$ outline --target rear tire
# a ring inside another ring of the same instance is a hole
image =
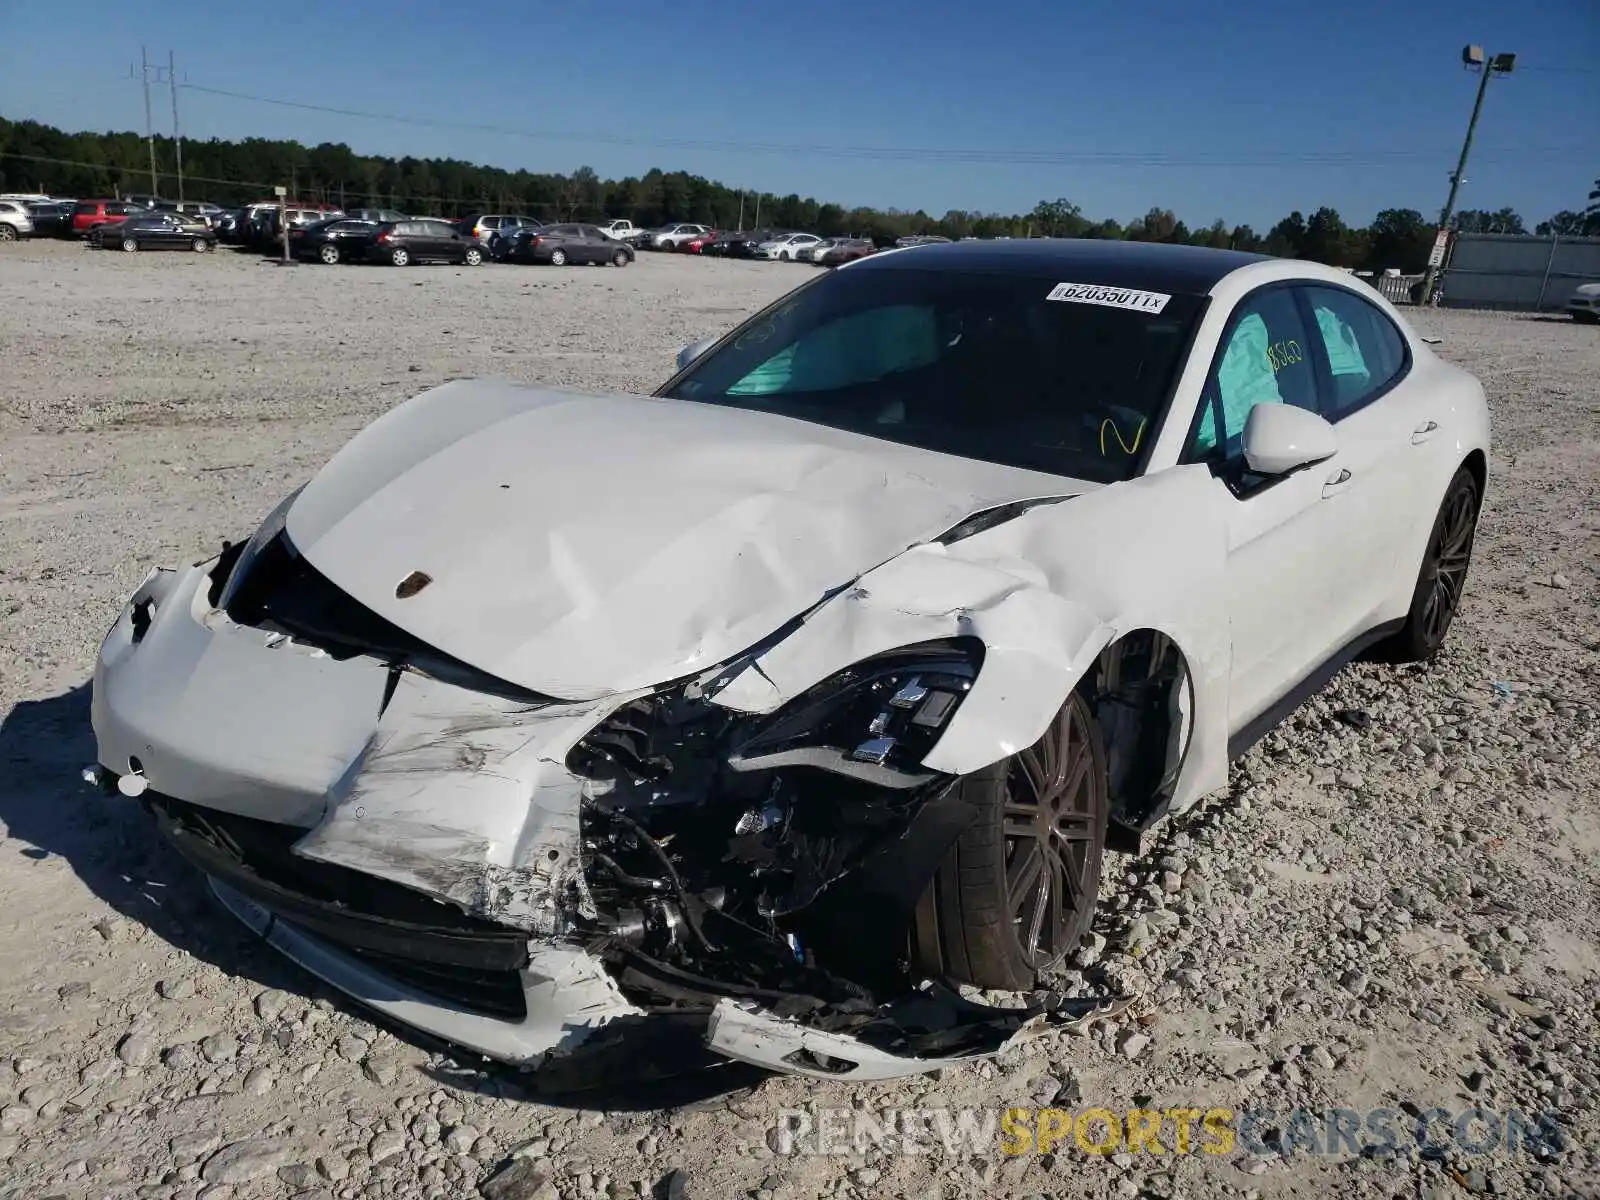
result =
[[[411,258],[409,252],[404,248],[397,247],[392,250],[390,254],[390,261],[393,266],[402,267],[409,265]]]
[[[17,241],[19,237],[16,229],[9,224],[0,224],[0,242],[10,242]]]
[[[613,265],[619,268],[623,268],[629,265],[630,257],[626,252],[618,250],[613,256],[612,261]]]
[[[560,267],[566,265],[568,260],[565,251],[558,249],[554,249],[551,254],[549,263],[553,266]]]
[[[1084,697],[1074,692],[1038,744],[958,781],[962,798],[977,809],[977,817],[949,853],[916,908],[912,955],[921,971],[987,988],[1022,991],[1034,987],[1039,973],[1059,963],[1076,948],[1092,921],[1100,877],[1109,809],[1107,769],[1101,733]]]
[[[1376,648],[1376,657],[1395,664],[1431,661],[1441,649],[1460,604],[1470,564],[1481,497],[1475,477],[1464,466],[1453,475],[1431,529],[1404,626]]]
[[[337,265],[340,261],[341,255],[337,246],[330,244],[324,244],[318,251],[319,260],[326,265]]]

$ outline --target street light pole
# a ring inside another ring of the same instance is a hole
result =
[[[1460,187],[1464,179],[1467,162],[1489,82],[1492,76],[1510,74],[1514,67],[1516,54],[1499,54],[1489,58],[1479,45],[1467,45],[1462,52],[1462,62],[1469,70],[1476,69],[1481,72],[1474,105],[1455,170],[1452,174],[1449,192],[1439,220],[1439,231],[1448,231]],[[1420,296],[1422,305],[1431,303],[1438,273],[1439,257],[1437,251],[1429,259]]]

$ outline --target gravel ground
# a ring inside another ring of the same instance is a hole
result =
[[[1087,1035],[1035,1042],[998,1061],[895,1085],[831,1088],[785,1078],[671,1109],[623,1095],[606,1113],[548,1106],[378,1028],[273,954],[250,945],[130,804],[89,793],[76,774],[92,757],[86,682],[101,633],[151,563],[202,558],[255,520],[359,427],[400,399],[451,377],[483,373],[603,389],[648,388],[668,373],[676,346],[725,326],[803,277],[803,268],[643,256],[631,269],[280,268],[240,255],[97,253],[41,242],[0,250],[0,824],[0,1197],[238,1197],[530,1197],[1093,1196],[1600,1196],[1600,808],[1600,333],[1555,319],[1425,311],[1418,322],[1487,385],[1496,427],[1491,486],[1465,605],[1445,655],[1426,670],[1354,666],[1235,767],[1230,790],[1162,832],[1144,859],[1112,857],[1084,977],[1140,993],[1133,1017]],[[1560,1113],[1562,1150],[1310,1155],[1289,1121],[1259,1132],[1260,1152],[1157,1154],[1086,1155],[1069,1137],[1050,1154],[1001,1155],[994,1143],[921,1153],[791,1154],[770,1130],[783,1109],[1056,1106],[1485,1110]]]

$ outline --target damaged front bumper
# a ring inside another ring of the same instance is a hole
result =
[[[1008,1011],[978,1006],[936,987],[881,1003],[859,988],[848,998],[785,995],[783,983],[726,987],[628,949],[619,955],[595,924],[581,815],[594,783],[568,766],[578,742],[639,693],[574,704],[492,694],[359,654],[338,656],[277,631],[236,622],[214,602],[213,563],[151,573],[129,601],[102,645],[95,671],[92,714],[101,777],[144,799],[169,840],[206,875],[227,910],[304,968],[387,1017],[492,1059],[531,1068],[575,1053],[605,1027],[699,1013],[711,1051],[771,1070],[828,1079],[884,1079],[992,1054],[1043,1029],[1109,1015],[1116,1007],[1071,1001]],[[700,917],[736,927],[735,919],[710,909]]]

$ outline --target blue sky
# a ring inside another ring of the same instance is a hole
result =
[[[305,111],[190,91],[180,93],[185,135],[344,141],[358,152],[450,156],[511,167],[564,172],[586,163],[606,177],[679,167],[741,186],[886,207],[1022,212],[1042,198],[1070,197],[1090,216],[1127,219],[1159,204],[1196,226],[1219,218],[1264,229],[1290,210],[1332,204],[1354,225],[1386,206],[1439,210],[1476,85],[1458,62],[1465,42],[1519,53],[1517,73],[1491,83],[1461,206],[1518,209],[1531,225],[1561,208],[1580,208],[1600,169],[1600,11],[1598,0],[1337,0],[1333,3],[995,0],[981,6],[947,0],[817,0],[800,16],[771,16],[731,0],[520,6],[353,0],[315,17],[320,5],[288,5],[301,18],[286,23],[257,5],[125,4],[80,0],[67,11],[48,4],[6,4],[0,39],[0,114],[76,129],[143,128],[142,91],[127,75],[142,43],[164,64],[169,47],[188,82],[265,97],[564,136],[454,131]],[[796,147],[891,147],[929,152],[886,159]],[[977,149],[1035,162],[972,162],[949,152]],[[171,130],[166,89],[156,95],[157,130]]]

